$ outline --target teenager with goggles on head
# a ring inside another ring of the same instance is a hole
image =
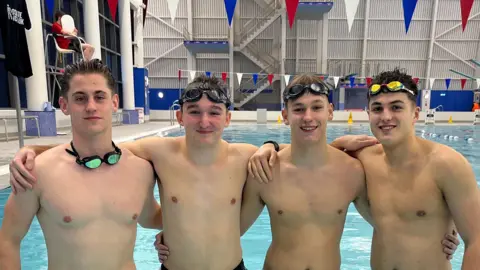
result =
[[[480,203],[478,188],[472,168],[464,156],[447,146],[415,136],[415,124],[419,116],[419,109],[416,105],[418,89],[411,76],[397,70],[383,72],[375,77],[368,93],[368,112],[371,130],[379,143],[350,153],[357,161],[336,162],[329,167],[325,166],[321,174],[310,169],[333,159],[333,155],[323,149],[317,151],[312,147],[296,152],[297,157],[312,150],[323,154],[312,160],[310,167],[297,164],[293,168],[307,168],[311,174],[304,174],[300,181],[296,182],[295,189],[282,189],[276,186],[284,185],[289,179],[283,180],[276,167],[254,166],[258,169],[256,175],[274,175],[263,180],[269,182],[263,190],[274,184],[277,190],[289,190],[289,193],[297,193],[299,183],[318,174],[318,179],[311,179],[322,183],[322,187],[309,187],[317,192],[317,198],[326,198],[324,207],[330,206],[349,194],[355,196],[354,190],[362,186],[361,176],[366,186],[364,195],[355,197],[357,203],[364,202],[358,210],[374,228],[370,261],[372,269],[451,269],[450,258],[459,242],[456,238],[455,226],[465,243],[466,250],[463,260],[463,269],[477,269],[480,256]],[[277,155],[272,144],[265,144],[252,159],[256,164],[268,162]],[[348,135],[338,138],[330,144],[341,150],[348,150],[361,136]],[[281,145],[276,160],[280,159],[280,168],[284,157],[295,151],[292,126],[292,147]],[[322,109],[303,110],[298,113],[310,121],[320,117]],[[344,179],[335,175],[341,173],[346,174],[358,165],[360,167],[357,174]],[[336,189],[343,184],[346,189],[342,191]],[[322,216],[329,212],[323,207]],[[281,200],[282,205],[286,205],[287,201]],[[357,182],[346,182],[357,178]],[[287,175],[287,170],[279,171]],[[330,182],[332,177],[336,178],[334,182]],[[310,195],[302,198],[314,197]],[[332,172],[326,173],[329,168]]]

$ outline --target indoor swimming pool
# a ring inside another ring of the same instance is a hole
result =
[[[352,204],[348,211],[343,236],[341,242],[342,270],[365,270],[370,269],[369,264],[372,229],[368,223],[360,216]],[[449,145],[464,155],[472,165],[478,182],[480,181],[480,126],[458,126],[454,125],[432,126],[417,125],[416,129],[418,136],[423,136],[428,139]],[[262,269],[264,258],[271,239],[268,213],[266,209],[242,239],[242,245],[245,263],[249,270],[258,270]],[[266,139],[275,140],[280,143],[288,143],[290,136],[289,127],[278,124],[261,125],[251,124],[233,125],[225,130],[224,139],[230,142],[245,142],[260,146]],[[30,230],[21,245],[22,269],[33,270],[47,269],[47,257],[45,244],[41,230],[37,220],[35,218]],[[156,232],[139,228],[134,256],[138,270],[146,270],[159,269],[159,264],[153,243]],[[327,134],[329,142],[338,137],[347,134],[371,134],[368,125],[356,125],[351,126],[343,125],[329,125]],[[463,242],[459,247],[452,261],[453,269],[459,270],[463,255]],[[0,194],[0,221],[3,217],[3,209],[10,190],[2,190]],[[167,136],[176,136],[183,135],[181,131],[168,134]]]

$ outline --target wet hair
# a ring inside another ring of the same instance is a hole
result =
[[[293,79],[287,86],[284,90],[283,95],[284,103],[286,107],[289,100],[293,102],[294,101],[307,93],[306,91],[299,95],[293,98],[288,99],[284,98],[286,97],[288,93],[288,89],[293,86],[298,84],[302,85],[319,84],[324,84],[327,88],[331,89],[320,79],[320,77],[316,75],[306,74],[302,74],[294,77]]]
[[[59,18],[65,15],[65,14],[64,12],[59,10],[60,11],[56,11],[54,15],[54,22],[58,21]]]
[[[387,71],[383,72],[379,74],[372,79],[372,84],[387,84],[393,81],[398,81],[402,83],[406,88],[414,92],[415,95],[413,97],[411,94],[404,92],[413,103],[416,104],[417,100],[418,93],[418,89],[417,85],[413,79],[411,75],[409,75],[403,71],[398,68],[393,69],[395,70]],[[367,91],[367,97],[369,103],[370,101],[370,95]]]
[[[63,76],[60,79],[60,96],[67,98],[71,80],[76,75],[98,74],[103,76],[106,79],[108,87],[112,92],[112,95],[116,94],[115,84],[115,80],[112,74],[110,69],[99,60],[98,59],[94,59],[89,61],[81,61],[77,63],[70,65],[65,68]]]

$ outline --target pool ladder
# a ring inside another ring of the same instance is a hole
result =
[[[434,110],[439,111],[438,109],[440,109],[440,107],[442,112],[443,110],[443,105],[440,105],[436,107],[435,106]]]
[[[174,125],[175,121],[175,110],[177,109],[175,109],[177,106],[179,110],[180,108],[180,104],[179,106],[178,100],[175,100],[171,106],[170,107],[170,124],[173,125]]]

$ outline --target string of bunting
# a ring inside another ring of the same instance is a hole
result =
[[[244,75],[251,75],[254,83],[256,85],[259,78],[267,78],[270,84],[272,84],[274,79],[283,76],[286,86],[290,81],[291,77],[296,75],[282,74],[275,74],[271,73],[267,74],[261,73],[242,73],[234,72],[231,74],[236,74],[238,84],[241,84]],[[208,77],[210,77],[215,73],[220,73],[222,79],[226,84],[228,76],[231,72],[216,72],[208,71],[190,70],[178,69],[178,80],[180,81],[182,78],[183,72],[187,72],[188,78],[192,81],[198,73],[204,74]],[[356,79],[364,79],[366,84],[366,85],[370,85],[372,81],[373,77],[365,77],[349,76],[350,87],[352,88],[356,85],[362,85],[364,84],[355,84]],[[446,89],[449,90],[452,78],[439,79],[435,78],[430,78],[428,82],[430,87],[426,86],[427,89],[432,89],[435,81],[438,80],[445,80]],[[342,77],[340,76],[318,75],[321,80],[333,79],[334,85],[336,88],[339,82]],[[462,90],[463,90],[467,81],[467,78],[460,78]],[[480,88],[480,78],[476,79],[477,88]],[[420,78],[413,78],[414,82],[418,84]]]
[[[402,0],[402,5],[406,32],[407,34],[417,5],[418,0]],[[350,32],[357,12],[360,0],[344,0],[345,12],[347,19],[348,32]],[[460,7],[461,11],[462,31],[466,31],[465,30],[470,14],[474,1],[475,0],[459,0]],[[284,0],[290,29],[292,29],[300,0]],[[237,4],[237,0],[224,0],[226,15],[229,27],[232,27],[232,21]],[[177,8],[180,0],[167,0],[168,9],[169,9],[172,22],[173,24],[177,12]],[[112,1],[119,1],[117,0],[109,0],[109,4]],[[46,0],[50,2],[55,0]]]

